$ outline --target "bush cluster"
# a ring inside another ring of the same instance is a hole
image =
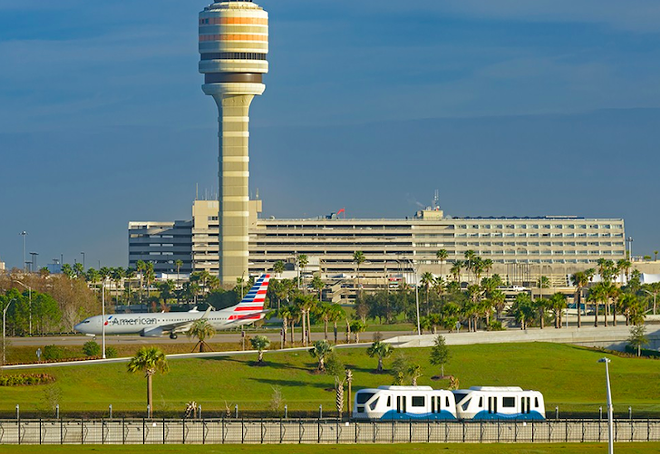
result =
[[[53,376],[46,374],[19,374],[15,375],[0,375],[0,386],[18,386],[33,385],[48,384],[53,382],[56,380]]]
[[[63,348],[59,346],[55,345],[48,345],[44,347],[43,356],[44,360],[48,361],[59,360],[63,358],[65,353]]]
[[[101,346],[99,346],[99,344],[92,340],[90,340],[84,344],[82,348],[83,352],[86,356],[101,356],[102,352]],[[107,350],[106,348],[106,352],[107,354]]]

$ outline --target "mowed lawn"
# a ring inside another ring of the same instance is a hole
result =
[[[179,453],[185,450],[201,454],[319,454],[327,454],[352,451],[364,454],[435,454],[442,452],[458,454],[593,454],[607,452],[607,444],[584,444],[576,443],[573,444],[438,444],[360,445],[358,450],[345,445],[200,445],[184,447],[179,445],[145,445],[123,446],[102,445],[90,446],[70,445],[58,446],[46,445],[36,446],[16,446],[2,445],[2,452],[8,454],[25,454],[37,452],[41,454],[71,454],[102,453],[106,454]],[[643,454],[660,452],[660,443],[617,443],[614,450],[619,454]]]
[[[238,405],[240,410],[269,410],[275,388],[279,390],[291,413],[298,410],[315,411],[321,404],[328,416],[334,409],[333,377],[315,372],[316,361],[305,352],[274,352],[265,354],[265,366],[255,366],[256,355],[240,355],[229,358],[170,360],[170,373],[154,377],[154,412],[182,412],[187,402],[194,400],[210,415]],[[576,412],[597,416],[599,407],[605,404],[605,366],[596,362],[605,354],[593,350],[567,345],[543,343],[451,346],[451,363],[445,367],[445,373],[458,377],[461,388],[477,385],[519,386],[544,392],[548,414],[554,414],[555,405],[563,412]],[[104,412],[111,403],[117,417],[124,411],[143,411],[146,406],[146,380],[142,374],[128,374],[125,364],[81,365],[43,369],[58,379],[52,386],[0,387],[0,412],[11,415],[17,403],[27,413],[44,412],[55,399],[63,412]],[[627,415],[629,405],[637,414],[650,412],[660,416],[660,361],[647,359],[623,358],[607,355],[612,359],[610,370],[615,411],[620,416]],[[341,360],[354,371],[353,390],[393,383],[391,375],[375,373],[376,359],[367,357],[366,348],[337,350]],[[431,380],[440,370],[429,363],[429,348],[397,349],[422,366],[423,375],[417,383],[438,388],[447,387],[447,380]],[[392,361],[385,359],[385,368],[389,367]]]

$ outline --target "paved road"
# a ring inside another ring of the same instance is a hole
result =
[[[12,346],[19,347],[27,346],[40,347],[47,345],[76,346],[81,346],[93,337],[83,335],[72,335],[68,336],[23,337],[8,338]],[[142,337],[135,335],[122,335],[106,336],[106,344],[111,345],[122,345],[126,344],[145,345],[176,343],[186,343],[195,342],[195,340],[189,339],[182,333],[175,341],[168,336],[154,337]],[[219,332],[211,339],[209,343],[234,343],[238,344],[241,340],[241,332]],[[274,343],[279,343],[280,339],[279,332],[270,331],[266,332],[246,331],[247,336],[259,334],[265,335]],[[381,332],[382,338],[410,335],[410,331]],[[365,332],[360,334],[360,341],[369,342],[373,340],[374,332]],[[317,340],[325,338],[323,333],[312,332],[312,340]],[[341,330],[337,335],[340,341],[345,341],[345,333]],[[296,329],[295,341],[300,341],[300,330]],[[333,333],[329,332],[329,338],[333,340]],[[100,342],[100,335],[95,339]]]

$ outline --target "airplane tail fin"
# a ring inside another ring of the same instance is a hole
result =
[[[264,307],[270,276],[267,274],[263,274],[258,278],[253,286],[250,290],[244,297],[238,305],[234,306],[233,314],[228,319],[234,321],[241,320],[260,320],[263,316]]]

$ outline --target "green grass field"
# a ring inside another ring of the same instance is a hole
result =
[[[264,411],[270,407],[274,387],[279,387],[290,412],[303,411],[316,411],[321,404],[328,415],[334,408],[333,377],[315,373],[316,361],[305,352],[278,352],[265,354],[266,366],[253,366],[256,355],[211,359],[170,360],[170,374],[155,376],[154,381],[154,411],[175,414],[183,411],[186,402],[193,400],[201,404],[208,417],[238,404],[240,410]],[[560,407],[560,415],[579,413],[596,417],[599,407],[605,404],[605,386],[604,367],[596,361],[605,354],[593,350],[561,344],[532,343],[460,346],[451,347],[452,358],[444,373],[457,376],[462,388],[477,385],[515,385],[544,392],[548,414],[554,414],[555,405]],[[112,403],[116,417],[125,412],[142,412],[146,406],[145,399],[146,379],[140,374],[126,373],[126,363],[52,368],[44,370],[58,379],[53,385],[24,387],[0,387],[0,414],[11,415],[17,403],[24,414],[43,413],[56,398],[64,415],[69,411],[103,413]],[[627,415],[629,405],[636,414],[649,413],[660,415],[660,361],[612,356],[610,370],[615,411],[620,416]],[[337,350],[343,362],[354,371],[353,390],[392,383],[392,376],[375,373],[376,359],[366,356],[366,349]],[[432,381],[431,377],[440,373],[439,369],[429,364],[429,348],[400,350],[422,366],[423,375],[417,383],[438,388],[448,386],[445,380]],[[386,369],[391,362],[391,358],[385,361]]]
[[[217,445],[210,446],[152,445],[117,446],[106,445],[86,446],[67,445],[61,446],[16,446],[2,445],[3,454],[25,454],[37,452],[41,454],[98,453],[138,454],[147,453],[177,453],[190,450],[200,454],[240,454],[244,453],[257,454],[325,454],[343,452],[356,449],[345,445]],[[591,454],[607,452],[607,444],[574,444],[457,444],[410,444],[388,445],[360,445],[358,453],[363,454],[435,454],[442,452],[457,454]],[[660,443],[619,443],[614,448],[618,454],[643,454],[660,452]]]

